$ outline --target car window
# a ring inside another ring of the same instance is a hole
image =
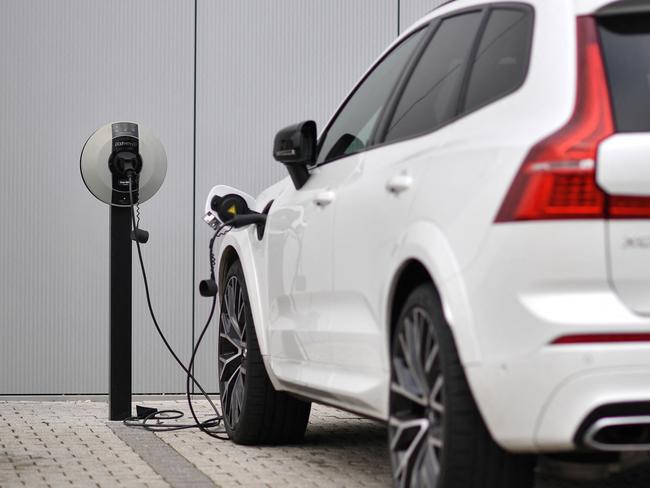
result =
[[[619,132],[650,132],[650,55],[650,14],[636,14],[608,17],[600,19],[600,36],[610,88],[614,112],[616,127]]]
[[[389,97],[391,92],[411,55],[427,29],[421,29],[404,40],[381,61],[357,88],[330,126],[320,142],[317,164],[361,151],[367,147],[375,125],[383,108]]]
[[[447,18],[443,20],[421,57],[406,86],[386,131],[385,142],[397,140],[433,130],[448,121],[455,116],[465,67],[480,23],[482,12],[476,11]]]
[[[518,9],[498,8],[491,12],[482,38],[476,53],[471,71],[465,102],[464,112],[469,112],[487,103],[495,100],[513,91],[523,83],[527,70],[530,47],[533,15],[529,10]]]

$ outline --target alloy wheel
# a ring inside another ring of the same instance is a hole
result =
[[[444,380],[440,366],[439,349],[432,318],[424,308],[416,306],[411,309],[398,324],[392,349],[392,372],[390,398],[389,443],[395,485],[399,487],[422,487],[435,488],[438,484],[443,447],[444,434],[444,415],[445,411],[443,393]]]
[[[229,426],[234,427],[237,423],[242,412],[246,378],[246,356],[247,352],[246,335],[246,316],[245,303],[242,286],[236,276],[231,276],[226,285],[221,310],[219,329],[219,378],[221,399],[223,414]]]

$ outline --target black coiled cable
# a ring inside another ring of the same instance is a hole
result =
[[[152,305],[147,277],[139,240],[135,239],[140,266],[142,274],[148,308],[151,317],[157,332],[170,353],[186,374],[186,396],[189,408],[195,423],[191,424],[162,424],[162,420],[174,420],[183,417],[183,412],[176,410],[164,410],[153,412],[144,418],[132,417],[123,420],[126,425],[143,428],[152,431],[170,431],[197,428],[208,435],[223,440],[228,440],[226,432],[221,426],[223,417],[205,390],[192,374],[192,370],[198,349],[213,318],[216,306],[218,294],[214,295],[209,315],[196,343],[193,348],[188,368],[185,366],[167,340],[159,325]],[[192,402],[192,395],[190,389],[190,381],[198,388],[215,412],[215,416],[203,421],[199,420],[195,412]],[[214,279],[214,269],[216,262],[213,249],[216,238],[230,230],[225,224],[216,230],[209,244],[209,251],[211,274],[211,278]],[[131,211],[131,217],[134,231],[138,231],[139,217],[136,222],[132,190],[132,175],[129,175],[129,195]],[[148,423],[155,420],[156,424]]]

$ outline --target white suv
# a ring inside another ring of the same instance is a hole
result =
[[[233,217],[235,228],[220,240],[216,260],[220,290],[219,381],[226,428],[234,442],[249,444],[299,441],[307,426],[311,400],[387,421],[395,484],[401,486],[525,488],[533,484],[534,453],[650,451],[650,1],[534,0],[507,2],[461,0],[432,11],[397,39],[358,83],[317,139],[315,122],[305,121],[277,134],[273,153],[291,175],[254,198],[228,187],[216,186],[208,197],[206,221],[215,227]]]

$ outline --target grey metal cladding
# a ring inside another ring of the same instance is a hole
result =
[[[3,170],[0,186],[2,196],[0,246],[3,262],[0,283],[0,394],[107,392],[108,384],[108,208],[89,194],[79,174],[79,154],[88,135],[110,120],[136,120],[161,138],[169,158],[169,175],[156,197],[142,205],[143,226],[151,232],[151,240],[144,248],[157,309],[172,343],[189,356],[191,323],[192,227],[192,131],[194,3],[154,0],[130,2],[96,0],[84,1],[10,0],[2,3],[0,18],[0,108],[0,163]],[[184,391],[184,380],[161,347],[147,316],[138,268],[134,268],[134,392]]]

